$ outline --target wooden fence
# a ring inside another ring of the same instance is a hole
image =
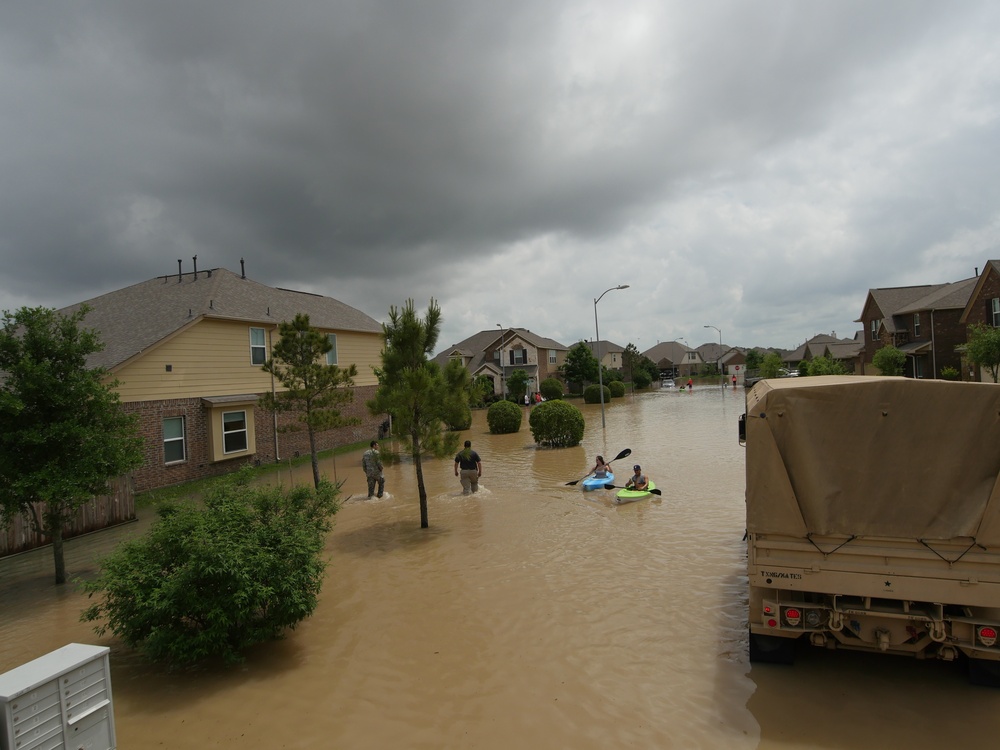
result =
[[[110,487],[111,491],[108,495],[97,497],[79,508],[75,519],[64,529],[63,534],[66,539],[135,519],[135,500],[131,475],[112,480]],[[33,531],[27,518],[17,518],[6,528],[0,529],[0,557],[9,555],[39,547],[51,543],[49,538]]]

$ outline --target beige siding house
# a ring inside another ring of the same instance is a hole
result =
[[[299,312],[309,316],[311,325],[328,334],[334,347],[327,358],[328,364],[357,367],[353,401],[342,410],[343,416],[356,417],[360,424],[328,431],[318,437],[320,449],[375,437],[381,420],[368,414],[366,405],[377,385],[374,369],[380,362],[382,327],[375,319],[332,298],[266,286],[223,268],[155,278],[84,302],[90,309],[82,325],[97,330],[106,349],[92,356],[89,364],[108,368],[126,409],[138,415],[145,444],[145,462],[134,474],[135,488],[140,491],[231,471],[247,462],[272,462],[308,451],[305,433],[282,430],[296,420],[294,415],[275,415],[257,406],[260,395],[281,388],[261,366],[270,356],[279,323],[292,320]],[[69,313],[81,307],[77,304],[60,312]]]

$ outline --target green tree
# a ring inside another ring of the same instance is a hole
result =
[[[783,368],[784,364],[780,356],[775,353],[769,353],[764,358],[760,367],[760,376],[763,378],[776,378],[779,374],[779,370]]]
[[[622,371],[627,374],[630,383],[632,379],[632,376],[642,357],[636,345],[629,342],[622,354]]]
[[[450,430],[465,430],[471,426],[472,416],[470,404],[473,387],[469,372],[459,360],[450,360],[442,372],[446,385],[446,391],[443,420]]]
[[[448,385],[440,368],[428,358],[436,345],[441,326],[441,309],[432,297],[425,318],[418,317],[411,298],[402,309],[392,306],[389,313],[390,321],[383,325],[384,346],[381,354],[382,367],[376,370],[378,385],[375,396],[367,405],[372,414],[392,414],[392,433],[409,447],[416,474],[420,507],[421,529],[429,526],[427,497],[422,468],[422,455],[426,452],[440,458],[456,450],[460,435],[446,429],[445,417]],[[469,398],[466,391],[462,397]]]
[[[109,381],[106,369],[87,367],[87,357],[104,349],[96,331],[79,327],[89,310],[86,306],[67,316],[46,308],[22,308],[13,314],[5,310],[0,338],[0,454],[0,520],[5,525],[23,515],[35,531],[52,539],[56,585],[66,582],[63,530],[75,517],[78,509],[96,496],[108,492],[109,480],[141,465],[143,440],[138,436],[136,419],[123,411],[116,389],[118,381]]]
[[[906,354],[890,344],[877,349],[872,358],[872,364],[879,370],[879,374],[883,376],[899,376],[903,375],[905,362],[906,358]]]
[[[968,327],[967,333],[966,356],[971,363],[989,371],[994,383],[998,382],[998,373],[1000,373],[1000,328],[982,324],[975,324]]]
[[[472,408],[482,408],[485,404],[487,395],[492,394],[494,390],[493,381],[488,377],[484,375],[479,375],[472,381],[469,391],[469,406]]]
[[[243,471],[210,488],[201,508],[191,504],[166,506],[144,537],[125,542],[101,562],[99,577],[82,585],[89,595],[100,599],[82,612],[81,620],[100,623],[94,629],[102,636],[107,630],[149,658],[175,667],[220,657],[227,663],[241,661],[247,647],[277,638],[315,611],[325,566],[324,553],[325,536],[337,507],[337,489],[324,479],[318,489],[300,486],[285,490],[276,486],[250,484],[250,471]]]
[[[759,349],[751,349],[747,351],[745,366],[746,369],[759,369],[763,362],[764,356]]]
[[[529,378],[525,370],[518,368],[513,371],[507,378],[507,385],[510,396],[517,403],[523,403],[524,397],[527,391],[527,387]]]
[[[824,356],[812,358],[811,361],[800,364],[799,373],[811,376],[822,375],[844,375],[849,374],[847,369],[841,361]],[[801,372],[805,369],[805,373]]]
[[[324,358],[333,346],[328,336],[310,325],[309,315],[297,314],[292,322],[282,322],[279,326],[279,339],[273,349],[271,358],[262,366],[263,370],[273,375],[285,390],[266,394],[259,399],[262,407],[276,411],[298,413],[297,422],[281,428],[287,432],[305,429],[308,433],[314,485],[318,490],[320,480],[316,432],[360,422],[357,418],[343,418],[339,407],[353,399],[353,392],[349,390],[357,373],[355,364],[345,369],[326,363]]]
[[[568,351],[564,362],[560,369],[565,380],[569,383],[576,384],[579,392],[585,383],[597,381],[599,372],[598,368],[599,364],[597,359],[585,343],[579,342]]]
[[[571,447],[579,444],[582,439],[585,427],[585,421],[581,411],[574,405],[562,400],[543,402],[532,410],[529,419],[529,425],[534,439],[537,443],[554,447]]]
[[[632,379],[633,386],[636,388],[641,389],[647,388],[652,382],[652,378],[649,373],[645,368],[637,368],[633,374]]]

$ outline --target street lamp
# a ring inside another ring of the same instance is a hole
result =
[[[716,330],[719,334],[719,340],[720,348],[718,353],[717,364],[717,368],[720,374],[720,378],[722,378],[722,384],[725,388],[725,382],[723,374],[721,369],[722,343],[722,331],[717,327],[713,325],[705,325],[702,327],[708,328],[712,328]]]
[[[595,346],[597,353],[599,377],[600,397],[602,424],[602,429],[606,427],[604,407],[603,386],[603,377],[600,352],[600,342],[598,320],[597,309],[597,305],[601,298],[609,291],[627,289],[630,285],[624,284],[605,290],[599,297],[594,300],[595,318]]]
[[[500,323],[495,324],[501,329],[501,337],[499,354],[500,374],[501,396],[506,398],[504,383],[504,367],[503,354],[504,330]]]

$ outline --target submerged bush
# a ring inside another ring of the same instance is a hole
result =
[[[553,400],[562,398],[564,392],[562,382],[555,378],[547,378],[540,383],[539,391],[546,400]]]
[[[487,420],[491,434],[505,434],[518,432],[521,426],[522,414],[520,407],[510,401],[504,400],[492,404],[487,411]]]
[[[541,403],[532,410],[528,420],[534,438],[537,443],[554,447],[568,447],[578,445],[582,439],[584,433],[585,421],[581,411],[575,406],[563,400],[555,400]]]
[[[594,404],[601,402],[601,392],[602,386],[598,384],[591,384],[585,389],[583,394],[585,403]],[[603,385],[604,399],[605,404],[611,400],[611,391],[608,385]]]
[[[620,398],[625,396],[626,391],[626,387],[624,382],[617,380],[609,382],[608,387],[613,398]]]
[[[82,612],[81,621],[105,621],[94,628],[100,636],[108,631],[152,660],[181,667],[217,657],[228,663],[240,662],[249,646],[277,638],[315,611],[326,563],[323,558],[324,537],[338,508],[336,487],[323,480],[318,491],[307,485],[290,489],[250,484],[249,474],[243,472],[211,489],[201,508],[189,503],[166,506],[145,536],[124,543],[103,560],[98,578],[83,585],[88,595],[102,598]]]

